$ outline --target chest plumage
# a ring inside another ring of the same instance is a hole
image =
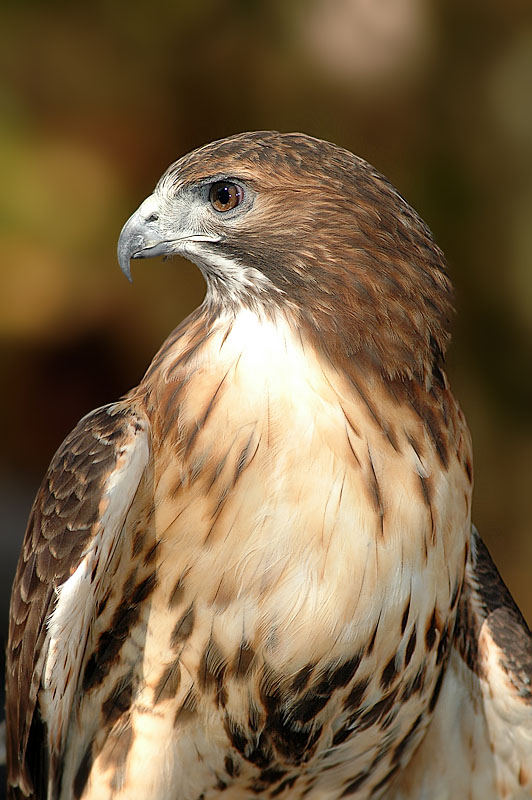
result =
[[[142,791],[170,798],[169,786],[182,785],[182,798],[216,795],[223,785],[229,798],[254,793],[318,797],[351,785],[365,791],[387,781],[415,746],[428,723],[445,662],[455,603],[463,574],[469,503],[454,508],[457,483],[465,482],[464,470],[453,457],[447,471],[437,474],[437,454],[422,420],[411,408],[398,411],[396,401],[376,378],[356,391],[348,376],[335,373],[284,319],[268,319],[245,310],[220,322],[207,338],[200,324],[170,342],[161,354],[157,380],[147,377],[144,400],[153,431],[153,515],[131,544],[143,566],[149,559],[157,579],[148,608],[131,636],[139,639],[139,661],[133,669],[127,757],[115,768],[132,776]],[[111,734],[99,757],[94,774],[110,785],[108,749],[117,747]],[[142,766],[147,760],[160,766],[148,774]]]

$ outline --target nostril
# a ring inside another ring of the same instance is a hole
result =
[[[156,213],[152,213],[146,220],[147,223],[155,222],[159,219],[159,215]]]

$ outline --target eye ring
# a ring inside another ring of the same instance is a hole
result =
[[[210,186],[209,195],[209,199],[212,206],[217,212],[222,213],[232,210],[240,204],[244,198],[244,190],[238,185],[229,181],[217,181]]]

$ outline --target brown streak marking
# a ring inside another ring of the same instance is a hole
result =
[[[214,510],[211,516],[215,523],[216,522],[222,511],[225,504],[230,493],[230,487],[226,486],[221,492],[219,496],[218,501]]]
[[[420,482],[424,501],[428,508],[431,522],[431,542],[434,546],[436,539],[436,532],[432,504],[433,486],[431,478],[424,478],[423,476],[419,475]]]
[[[349,432],[347,425],[345,427],[346,436],[349,446],[350,449],[359,467],[361,467],[361,463],[354,449],[350,439]]]
[[[443,437],[437,427],[437,422],[433,413],[431,413],[429,418],[425,418],[424,421],[425,426],[429,433],[441,463],[444,468],[447,469],[449,464],[449,457],[447,449],[447,444],[443,439]]]
[[[226,697],[226,692],[223,685],[223,682],[227,666],[222,654],[211,633],[211,635],[200,662],[199,671],[199,679],[200,685],[203,689],[207,689],[211,686],[215,687],[217,702],[223,706],[225,705]]]
[[[188,571],[185,571],[178,579],[176,582],[168,601],[168,606],[170,609],[180,605],[183,598],[184,588],[184,578]]]
[[[227,328],[222,339],[219,349],[220,353],[228,337],[232,330],[232,322]]]
[[[344,471],[341,488],[339,494],[339,496],[337,506],[337,513],[339,512],[341,505],[345,483],[346,477],[346,472]]]
[[[204,427],[210,414],[213,410],[216,404],[220,390],[226,379],[228,374],[232,367],[230,367],[223,376],[213,394],[201,419],[195,423],[196,426],[189,440],[186,445],[184,452],[184,458],[188,455],[198,434]]]
[[[178,657],[164,670],[154,690],[154,703],[155,705],[162,701],[174,698],[177,693],[180,684],[181,676],[181,669],[180,658]]]
[[[228,458],[232,451],[236,441],[238,434],[235,434],[231,443],[225,454],[222,458],[218,463],[213,473],[213,476],[208,487],[209,492],[219,477],[226,463]]]
[[[251,443],[255,434],[255,428],[253,428],[248,440],[241,452],[236,465],[235,473],[233,477],[233,481],[232,488],[234,488],[243,471],[251,464],[258,450],[260,443],[260,436],[255,449],[251,457],[248,459],[248,455]]]
[[[232,671],[235,677],[240,678],[246,677],[248,673],[255,656],[255,652],[252,646],[247,640],[243,639],[240,645],[232,667]]]
[[[375,643],[377,632],[379,626],[380,620],[380,615],[379,613],[379,618],[376,625],[374,630],[370,641],[367,648],[367,654],[371,654],[373,650]]]
[[[227,500],[230,494],[230,487],[227,485],[220,495],[217,504],[211,516],[212,522],[211,526],[208,531],[203,541],[204,546],[207,543],[224,509]]]
[[[128,674],[117,681],[107,699],[102,705],[102,712],[104,721],[112,727],[117,720],[125,713],[128,712],[132,702],[133,696],[132,675]]]
[[[162,406],[164,409],[164,424],[161,432],[163,438],[166,438],[174,426],[177,426],[177,422],[179,414],[181,408],[181,404],[177,402],[179,397],[183,392],[190,379],[190,378],[179,380],[177,386],[171,394],[170,399],[165,397]],[[172,413],[170,413],[170,409],[172,409]]]
[[[404,428],[404,432],[406,436],[407,440],[421,464],[423,463],[421,456],[421,447],[420,443],[416,440],[412,434],[405,429]]]
[[[376,411],[355,379],[350,374],[349,381],[353,386],[363,401],[376,424],[386,437],[390,443],[393,449],[397,451],[397,441],[394,433],[393,438],[388,426],[383,423]]]
[[[413,628],[406,647],[405,654],[404,667],[406,668],[410,662],[411,659],[416,646],[417,640],[416,624],[414,624]]]
[[[380,520],[380,531],[382,538],[384,535],[384,513],[381,496],[375,471],[371,455],[369,444],[367,447],[370,466],[373,480],[372,481],[372,487],[373,497],[375,504],[375,510],[379,514]]]
[[[360,432],[354,424],[349,416],[345,410],[341,402],[339,402],[340,407],[343,414],[348,425],[353,431],[357,438],[361,438]]]
[[[410,594],[402,616],[401,623],[401,634],[403,635],[405,631],[408,620],[410,608],[411,600],[411,596]]]
[[[132,554],[135,559],[138,555],[142,552],[147,534],[146,530],[137,530],[134,537],[133,543]]]
[[[183,615],[178,621],[175,626],[170,637],[170,644],[174,649],[189,638],[193,629],[195,618],[195,613],[193,603],[187,609]]]
[[[148,566],[154,559],[156,555],[157,550],[161,543],[161,540],[156,540],[148,550],[145,555],[143,560],[144,566]]]
[[[186,511],[191,504],[191,502],[189,502],[179,511],[165,529],[159,533],[159,538],[163,540],[164,536],[168,531],[175,523],[180,516]]]
[[[101,616],[104,611],[106,607],[111,594],[111,588],[109,588],[99,602],[96,611],[96,615],[97,617]]]

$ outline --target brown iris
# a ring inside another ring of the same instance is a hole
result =
[[[242,202],[244,195],[242,188],[236,184],[226,181],[217,181],[211,185],[209,195],[210,202],[215,210],[219,212],[225,212],[231,210],[237,206]]]

